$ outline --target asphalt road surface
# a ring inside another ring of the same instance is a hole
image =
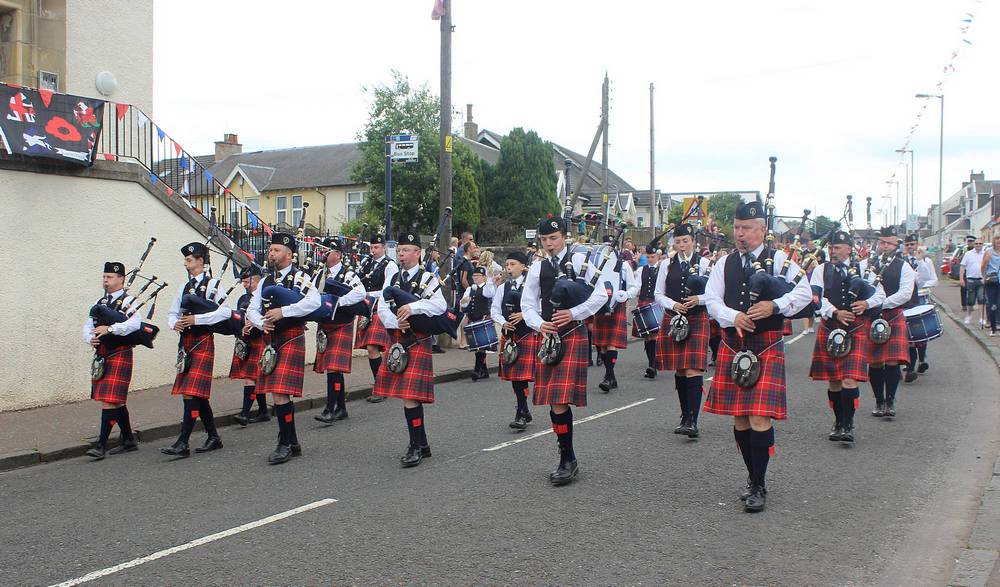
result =
[[[605,395],[596,390],[603,369],[591,368],[589,407],[576,410],[575,442],[582,473],[572,485],[553,489],[546,478],[558,459],[545,408],[533,407],[535,422],[527,433],[515,434],[507,427],[515,408],[509,385],[495,377],[475,384],[467,380],[438,386],[437,403],[426,408],[426,425],[434,456],[415,469],[401,469],[397,462],[407,443],[401,402],[349,403],[350,419],[326,428],[312,419],[314,412],[298,413],[298,432],[306,455],[280,467],[265,465],[276,438],[275,422],[221,430],[225,449],[172,463],[156,449],[167,442],[143,444],[140,451],[94,463],[82,458],[0,474],[4,522],[0,527],[0,585],[53,585],[89,577],[88,585],[426,584],[929,585],[946,583],[956,548],[971,524],[994,458],[989,443],[998,435],[997,374],[979,347],[949,323],[944,337],[931,345],[931,369],[915,384],[901,386],[895,422],[872,418],[870,388],[864,388],[854,447],[826,440],[831,420],[824,385],[807,379],[814,334],[787,345],[790,419],[776,424],[777,456],[770,462],[767,511],[745,514],[737,498],[746,474],[733,440],[730,419],[703,413],[699,441],[671,434],[679,415],[671,374],[643,381],[644,354],[639,343],[622,353],[618,367],[621,388]]]

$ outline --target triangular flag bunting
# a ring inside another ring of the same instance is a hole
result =
[[[182,157],[179,161],[179,165],[182,170],[189,170],[190,168],[190,163],[188,158],[184,157]]]
[[[128,104],[115,104],[116,108],[117,118],[121,121],[125,116],[128,111],[129,107]]]
[[[174,190],[171,187],[167,186],[166,188],[166,192],[168,196],[168,197],[173,195],[174,194]]]
[[[40,89],[39,88],[38,92],[40,96],[45,107],[48,108],[50,104],[53,94],[52,90]]]
[[[108,153],[104,153],[103,156],[106,160],[112,161],[115,160],[115,155],[113,154]]]
[[[213,180],[213,176],[208,170],[204,170],[204,175],[206,182],[210,182]]]
[[[174,145],[175,151],[178,157],[181,155],[182,149],[182,148],[178,143],[174,142]]]
[[[157,126],[157,131],[158,137],[160,141],[163,141],[165,137],[166,136],[164,131],[158,127]]]
[[[151,121],[150,120],[149,117],[144,114],[143,112],[139,111],[137,115],[139,127],[142,128]]]
[[[154,172],[150,172],[150,179],[151,183],[156,184],[158,179],[155,173]]]
[[[268,225],[268,224],[261,222],[264,231],[268,236],[272,236],[273,235],[273,231],[272,230]]]

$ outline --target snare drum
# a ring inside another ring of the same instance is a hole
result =
[[[640,338],[657,333],[660,327],[664,312],[662,307],[656,303],[651,303],[637,307],[632,310],[633,324]]]
[[[930,296],[930,292],[928,288],[920,288],[916,290],[917,302],[917,307],[927,305],[931,305]]]
[[[906,321],[909,340],[912,343],[925,342],[940,337],[942,332],[942,327],[936,309],[933,305],[922,305],[912,308],[903,310]]]
[[[499,341],[494,322],[490,319],[486,319],[481,321],[471,323],[464,326],[463,328],[468,345],[468,350],[473,352],[488,351],[497,351]]]

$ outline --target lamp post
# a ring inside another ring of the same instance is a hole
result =
[[[915,173],[914,160],[914,151],[911,149],[897,149],[896,152],[903,154],[910,153],[910,161],[908,169],[906,198],[907,197],[906,207],[907,211],[907,224],[910,214],[918,215],[915,208],[915,198],[914,177]]]
[[[898,222],[899,190],[899,184],[898,180],[887,180],[886,182],[890,187],[890,193],[886,196],[889,200],[889,208],[891,212],[892,224],[897,226]],[[894,209],[891,194],[891,187],[894,183],[896,187],[896,200],[895,207]]]
[[[939,178],[938,201],[936,229],[938,234],[938,245],[935,257],[936,266],[940,267],[942,258],[943,244],[943,212],[942,208],[943,204],[942,200],[943,188],[943,142],[944,120],[944,95],[943,94],[916,94],[915,98],[925,99],[936,98],[940,100],[940,120],[939,143]]]

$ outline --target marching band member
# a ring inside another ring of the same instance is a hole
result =
[[[764,256],[773,258],[770,274],[776,277],[786,257],[783,252],[766,249],[764,245],[766,226],[764,209],[760,202],[750,202],[740,206],[735,214],[734,233],[738,251],[721,258],[710,275],[706,290],[706,305],[711,316],[716,319],[724,330],[718,365],[704,409],[708,412],[734,416],[734,434],[749,474],[745,505],[747,511],[762,511],[766,503],[765,477],[770,454],[774,444],[774,434],[771,419],[787,419],[784,362],[784,348],[782,336],[783,316],[792,316],[810,303],[811,293],[808,283],[803,279],[790,291],[772,300],[761,300],[751,304],[751,290],[748,284],[754,271],[753,264]],[[740,348],[754,353],[760,368],[760,377],[748,387],[741,387],[733,377],[733,362]],[[790,282],[799,271],[793,262],[785,279]]]
[[[398,271],[398,265],[386,256],[385,245],[385,235],[374,235],[370,247],[371,257],[359,268],[360,276],[369,297],[376,300],[384,288]],[[366,329],[362,328],[363,317],[358,319],[357,335],[354,349],[363,349],[368,351],[369,363],[373,377],[377,377],[382,361],[382,352],[392,344],[389,336],[380,320],[377,308],[373,308],[371,318]],[[384,397],[373,395],[365,399],[370,403],[384,402]]]
[[[578,466],[573,446],[573,417],[570,405],[585,406],[587,402],[587,357],[588,353],[586,329],[582,321],[598,312],[608,298],[604,287],[595,287],[585,302],[573,307],[556,310],[552,305],[551,296],[557,277],[565,274],[566,264],[570,263],[575,274],[579,275],[586,258],[586,254],[578,253],[570,256],[566,248],[567,228],[565,218],[551,218],[540,221],[537,232],[549,259],[534,262],[529,269],[521,299],[522,317],[529,327],[541,333],[560,336],[564,351],[563,359],[552,365],[538,361],[534,378],[533,404],[550,406],[550,416],[560,451],[560,464],[550,475],[550,482],[557,486],[569,484],[578,473]],[[588,267],[586,278],[590,282],[598,268]]]
[[[329,424],[347,418],[345,380],[344,375],[351,372],[354,330],[354,321],[339,323],[329,322],[320,322],[317,326],[326,338],[326,349],[322,352],[317,348],[313,371],[317,373],[326,373],[327,395],[327,403],[322,413],[313,417],[317,420]],[[351,291],[340,298],[337,310],[364,301],[366,294],[365,287],[356,275],[350,274],[343,265],[343,247],[337,239],[324,239],[323,245],[329,249],[325,259],[327,269],[326,278],[341,282],[351,287]]]
[[[614,309],[608,312],[599,312],[593,317],[592,343],[596,348],[605,368],[605,377],[598,386],[602,391],[607,392],[618,387],[615,369],[619,349],[627,349],[628,335],[626,309],[628,299],[636,296],[639,288],[630,264],[622,259],[622,252],[618,253],[618,264],[615,268],[614,276],[619,282],[619,288],[613,295]],[[611,236],[606,236],[605,245],[610,247]],[[600,281],[597,287],[602,287]]]
[[[657,371],[675,371],[675,385],[681,411],[681,420],[673,433],[686,435],[690,438],[696,438],[700,435],[697,424],[703,396],[703,374],[707,367],[709,348],[710,326],[705,308],[706,296],[690,295],[688,280],[691,275],[706,275],[710,266],[708,259],[695,253],[694,230],[691,224],[685,223],[675,227],[673,238],[676,254],[663,265],[657,276],[654,292],[655,300],[665,311],[657,339]],[[690,332],[685,339],[679,342],[673,339],[670,333],[671,320],[678,314],[686,315]]]
[[[393,342],[397,342],[405,346],[409,361],[402,373],[393,373],[387,364],[383,363],[376,378],[373,394],[382,398],[392,397],[402,399],[409,433],[408,449],[400,461],[404,468],[418,466],[423,458],[431,456],[424,423],[423,403],[434,403],[434,383],[432,343],[434,336],[410,330],[409,317],[416,315],[437,316],[447,312],[447,303],[438,286],[438,278],[425,272],[419,265],[422,250],[419,235],[413,232],[400,234],[398,241],[397,255],[401,268],[388,283],[420,298],[393,311],[382,293],[378,302],[379,316]],[[429,298],[423,299],[426,291],[434,291]]]
[[[180,434],[172,446],[161,448],[161,453],[180,458],[190,457],[188,441],[197,419],[201,418],[207,437],[203,445],[194,450],[198,453],[221,449],[223,445],[216,429],[213,412],[209,402],[212,384],[214,363],[214,336],[210,326],[231,318],[231,310],[226,304],[224,299],[216,301],[216,297],[221,295],[219,279],[208,276],[204,268],[209,262],[209,252],[207,246],[199,242],[192,242],[180,249],[184,257],[184,267],[190,278],[184,287],[180,288],[168,314],[167,326],[180,333],[180,345],[186,358],[179,358],[179,363],[184,363],[175,378],[171,395],[183,395],[184,411]],[[218,303],[214,311],[195,313],[181,307],[185,294]]]
[[[93,318],[88,317],[83,328],[83,341],[94,348],[104,362],[103,374],[97,379],[92,378],[91,399],[102,403],[100,432],[97,445],[86,451],[86,455],[97,460],[104,459],[108,452],[113,455],[138,450],[138,445],[132,431],[127,406],[127,394],[131,379],[133,364],[133,345],[112,345],[106,335],[127,336],[141,328],[141,315],[136,311],[126,321],[104,326],[95,326]],[[105,295],[95,303],[110,307],[119,312],[135,303],[135,297],[126,294],[124,287],[126,274],[124,264],[117,262],[105,262],[102,278]],[[106,447],[111,432],[116,422],[120,428],[121,444],[108,451]]]
[[[500,344],[500,364],[499,375],[502,380],[511,382],[517,405],[514,419],[509,425],[513,430],[524,430],[533,419],[527,403],[529,382],[533,382],[536,363],[539,338],[538,333],[527,326],[522,314],[520,300],[526,278],[528,257],[524,252],[516,251],[508,255],[505,262],[505,268],[510,278],[499,285],[493,298],[490,311],[493,322],[502,325],[502,338]],[[503,350],[508,340],[513,340],[517,348],[516,360],[511,364],[507,364]]]
[[[478,322],[490,316],[490,310],[496,287],[492,280],[487,279],[487,271],[485,267],[479,266],[472,270],[472,285],[466,289],[464,294],[460,301],[461,308],[466,312],[468,323]],[[490,378],[486,360],[486,351],[476,351],[475,356],[475,364],[471,379],[474,381]]]
[[[938,281],[933,261],[925,256],[919,248],[919,242],[915,234],[909,234],[904,238],[905,260],[915,271],[915,287],[918,291],[936,286]],[[918,373],[925,373],[929,367],[926,357],[927,341],[909,344],[909,363],[906,368],[905,381],[910,382],[916,379]],[[914,307],[920,304],[914,298],[903,307],[907,308]]]
[[[244,315],[244,330],[239,336],[245,346],[245,353],[239,353],[240,343],[234,349],[229,378],[250,381],[244,387],[243,403],[240,413],[233,419],[242,426],[252,423],[269,421],[270,417],[265,393],[256,393],[256,381],[259,375],[259,360],[265,345],[262,331],[255,329],[245,320],[245,316],[254,292],[262,277],[262,270],[257,264],[251,264],[240,272],[241,284],[246,291],[237,302],[237,311]],[[249,415],[255,399],[258,405],[258,413],[254,416]]]
[[[869,323],[863,316],[866,311],[881,304],[885,294],[877,287],[873,294],[865,299],[858,299],[856,290],[852,290],[852,274],[860,280],[858,269],[851,266],[853,245],[853,238],[845,231],[835,231],[830,239],[830,261],[820,265],[814,270],[810,279],[813,292],[819,295],[821,302],[820,314],[823,320],[820,325],[813,352],[810,376],[813,380],[829,381],[828,400],[835,417],[835,423],[829,435],[831,441],[854,442],[854,417],[859,396],[858,383],[868,381]],[[831,334],[835,333],[835,342],[840,337],[838,330],[846,332],[844,341],[851,349],[842,356],[830,352],[828,344]]]
[[[914,288],[916,273],[897,253],[898,239],[895,227],[883,227],[878,240],[878,256],[874,258],[871,268],[879,277],[885,296],[880,317],[888,323],[891,329],[889,340],[882,344],[869,344],[869,378],[877,404],[871,415],[876,417],[895,416],[895,398],[901,377],[900,364],[909,364],[909,340],[905,317],[903,313],[904,307],[916,293]]]
[[[638,267],[635,276],[636,281],[639,285],[637,296],[637,307],[641,307],[655,303],[654,291],[659,268],[660,250],[651,245],[646,245],[647,265]],[[654,379],[656,375],[656,348],[657,332],[644,336],[644,348],[647,360],[647,365],[643,377],[649,379]],[[632,335],[636,337],[640,336],[633,320]]]
[[[290,398],[301,396],[304,374],[305,353],[304,324],[301,318],[318,309],[321,304],[319,291],[313,287],[307,287],[311,277],[293,264],[293,256],[297,249],[295,237],[291,234],[274,232],[268,251],[268,263],[274,270],[258,283],[246,315],[247,321],[254,327],[264,332],[268,339],[268,346],[278,353],[276,363],[270,375],[261,370],[258,378],[256,392],[272,394],[275,414],[279,430],[278,445],[268,458],[269,464],[281,464],[303,453],[297,437],[294,419],[294,405]],[[280,307],[264,308],[263,289],[269,285],[304,290],[300,301]]]

